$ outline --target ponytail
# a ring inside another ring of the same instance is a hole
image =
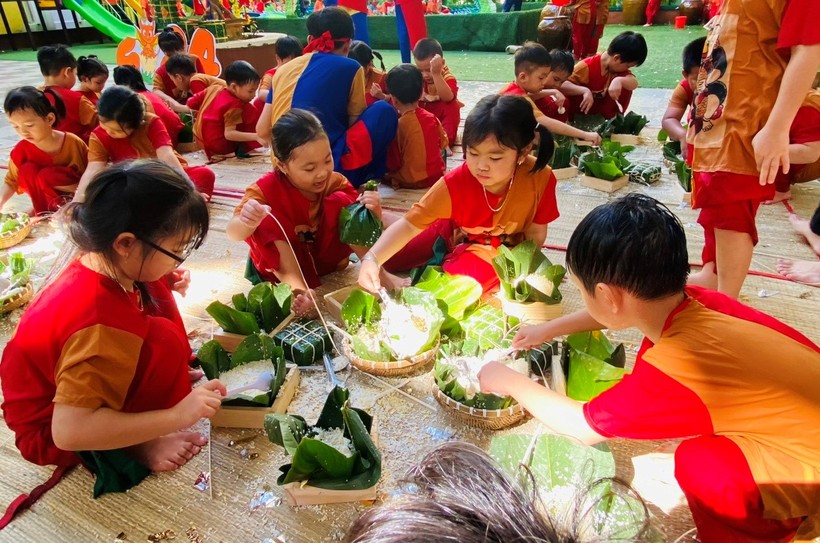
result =
[[[529,173],[535,173],[544,169],[550,162],[553,156],[555,148],[555,144],[554,139],[550,131],[546,128],[539,124],[536,124],[536,132],[540,137],[538,145],[538,149],[536,155],[536,161]]]
[[[97,76],[103,75],[108,76],[109,72],[108,68],[105,63],[99,60],[96,55],[90,55],[88,56],[80,56],[77,61],[77,75],[81,80],[84,78],[90,79]]]
[[[129,88],[135,92],[145,92],[147,89],[142,76],[138,69],[131,65],[122,65],[114,68],[114,80],[115,84],[124,86]]]

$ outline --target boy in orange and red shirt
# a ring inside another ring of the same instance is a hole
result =
[[[574,71],[575,62],[571,52],[554,48],[550,53],[550,70],[544,82],[543,90],[533,96],[534,101],[543,114],[551,118],[564,122],[568,120],[566,96],[559,90],[565,81],[567,81]]]
[[[820,347],[789,326],[717,292],[686,285],[689,268],[684,227],[669,209],[648,196],[634,193],[598,207],[579,223],[569,242],[565,262],[587,308],[544,324],[521,328],[512,345],[524,349],[557,336],[589,330],[638,328],[645,336],[632,371],[620,382],[586,403],[571,400],[493,361],[479,373],[482,391],[512,396],[554,433],[570,436],[590,445],[615,437],[640,440],[683,439],[675,452],[675,476],[688,501],[701,543],[783,542],[820,536],[820,424]]]
[[[456,78],[445,64],[443,57],[443,51],[439,42],[432,38],[423,38],[416,43],[413,49],[413,55],[416,66],[422,71],[424,84],[420,107],[434,114],[440,121],[447,135],[450,147],[455,146],[460,119],[460,109],[465,105],[458,100],[458,84]]]
[[[166,27],[166,29],[158,35],[158,46],[164,55],[165,61],[154,73],[152,85],[152,92],[168,102],[169,106],[177,113],[190,113],[185,104],[189,96],[180,94],[177,90],[176,86],[167,72],[165,63],[174,56],[180,54],[185,54],[185,43],[181,35],[175,32],[172,27]],[[195,62],[195,69],[197,73],[205,73],[204,65],[198,57],[191,55]]]
[[[419,107],[419,99],[422,93],[423,79],[420,69],[410,64],[401,64],[391,69],[386,76],[386,85],[392,101],[399,114],[399,119],[396,137],[388,150],[386,180],[390,181],[394,188],[402,188],[417,189],[430,187],[443,175],[446,167],[442,152],[448,148],[448,139],[441,124],[433,114]]]
[[[609,5],[609,0],[578,0],[573,3],[575,7],[572,24],[573,53],[576,59],[580,60],[596,54],[600,38],[608,21]]]
[[[292,36],[284,36],[277,39],[275,46],[275,56],[276,66],[263,74],[260,83],[257,98],[262,101],[259,109],[264,106],[269,90],[271,89],[272,79],[277,69],[291,60],[302,55],[302,47],[298,40]]]
[[[73,55],[66,46],[60,44],[52,46],[43,46],[38,50],[37,58],[44,81],[42,89],[49,89],[55,92],[61,99],[65,107],[65,116],[54,125],[54,129],[75,134],[87,144],[92,130],[96,127],[98,122],[96,109],[93,103],[81,93],[72,89],[76,82],[77,61]]]
[[[164,66],[169,77],[175,86],[177,96],[181,97],[185,96],[185,104],[194,95],[203,91],[212,86],[224,87],[226,84],[223,79],[208,75],[197,71],[194,57],[186,54],[177,54],[169,59]],[[194,109],[189,106],[188,109]]]
[[[590,57],[578,62],[569,80],[562,85],[561,90],[569,99],[568,111],[571,118],[579,112],[590,115],[599,113],[609,120],[628,108],[632,93],[638,86],[638,80],[628,69],[641,65],[646,59],[648,52],[646,42],[642,35],[631,31],[626,31],[615,37],[610,43],[606,52]]]
[[[681,122],[687,110],[692,104],[704,46],[706,38],[702,37],[694,40],[685,46],[682,56],[683,68],[682,74],[684,78],[674,89],[662,119],[662,127],[667,133],[671,140],[680,142],[683,158],[687,159],[686,134],[686,129]]]
[[[226,86],[213,85],[191,97],[188,101],[188,106],[197,111],[193,127],[194,136],[205,152],[209,159],[216,155],[240,154],[259,147],[261,143],[255,132],[255,128],[260,112],[250,103],[255,97],[260,78],[254,67],[244,61],[237,61],[230,64],[224,72]]]

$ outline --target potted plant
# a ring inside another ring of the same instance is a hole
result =
[[[500,284],[499,295],[504,313],[530,323],[544,322],[560,315],[562,297],[559,286],[566,272],[564,266],[552,264],[532,240],[528,240],[511,249],[504,246],[499,246],[499,254],[492,260],[492,264],[499,278]]]
[[[580,156],[578,164],[579,171],[583,173],[581,185],[606,192],[614,192],[626,186],[630,178],[623,172],[631,163],[624,155],[634,150],[635,146],[625,146],[617,142],[605,140],[599,148],[594,148]]]
[[[226,350],[233,351],[236,347],[246,336],[263,331],[270,334],[278,327],[289,320],[292,295],[291,287],[284,283],[273,285],[267,281],[253,286],[247,294],[241,293],[233,295],[231,300],[232,306],[216,301],[206,307],[206,312],[221,326],[214,334],[214,339],[220,342]]]

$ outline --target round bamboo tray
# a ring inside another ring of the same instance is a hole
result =
[[[5,314],[24,305],[30,301],[34,293],[34,289],[30,281],[25,286],[23,291],[14,297],[0,305],[0,314]]]
[[[364,372],[374,375],[384,377],[400,377],[425,373],[431,369],[435,360],[440,343],[439,342],[432,348],[411,358],[395,361],[374,361],[362,359],[353,352],[349,339],[345,339],[342,345],[343,354],[350,359],[352,365]]]
[[[446,412],[460,421],[470,426],[482,429],[497,430],[504,429],[516,425],[526,418],[526,413],[520,404],[516,404],[507,408],[495,410],[480,409],[467,406],[449,397],[440,390],[435,381],[432,388],[434,397]]]
[[[515,317],[524,322],[530,324],[536,324],[545,322],[555,319],[562,315],[562,303],[552,304],[548,304],[541,302],[518,302],[509,300],[501,296],[499,296],[504,314],[510,316]]]
[[[32,228],[32,222],[30,218],[25,224],[12,231],[0,234],[0,249],[6,249],[18,244],[24,240],[29,234]]]

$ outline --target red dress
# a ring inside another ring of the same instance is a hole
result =
[[[98,122],[96,108],[93,103],[80,92],[57,86],[49,86],[44,88],[54,91],[62,100],[65,106],[66,113],[64,117],[57,122],[54,126],[55,129],[72,133],[78,136],[86,143],[88,143],[91,131],[97,126]]]
[[[147,111],[156,115],[160,118],[168,133],[174,148],[178,144],[179,138],[179,134],[185,126],[178,114],[171,109],[164,100],[152,92],[147,90],[138,92],[150,106]]]

